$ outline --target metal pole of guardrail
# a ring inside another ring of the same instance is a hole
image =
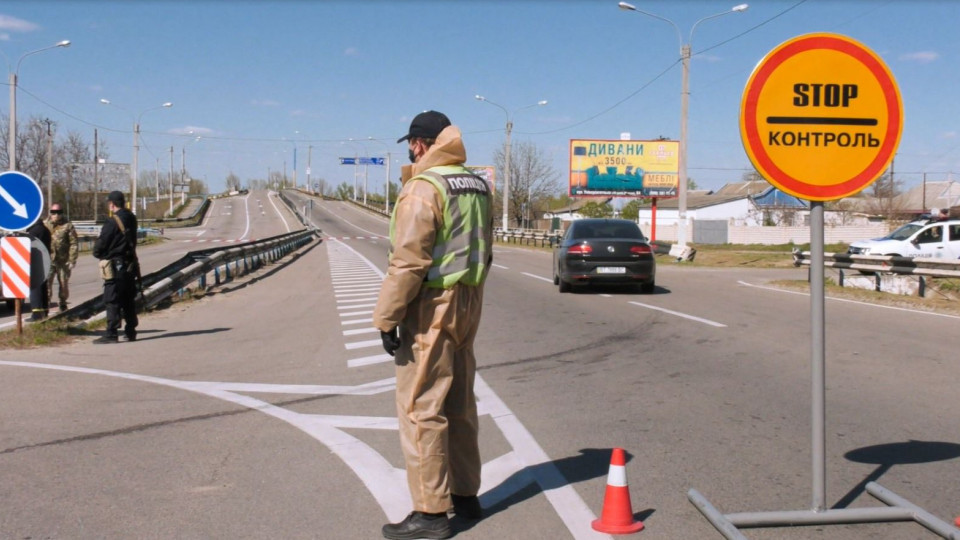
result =
[[[811,320],[812,348],[811,352],[813,401],[812,406],[813,464],[813,493],[812,508],[814,512],[826,511],[825,466],[825,302],[824,277],[825,272],[824,261],[824,206],[822,201],[811,201],[811,282],[810,286],[811,302]]]

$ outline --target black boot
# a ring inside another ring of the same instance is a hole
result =
[[[400,523],[383,525],[382,533],[385,538],[393,540],[432,539],[446,539],[452,537],[452,532],[449,520],[445,513],[437,514],[431,514],[415,511],[410,514]]]
[[[451,494],[452,503],[454,508],[454,513],[459,517],[471,520],[480,520],[483,516],[482,508],[477,496],[463,496]]]

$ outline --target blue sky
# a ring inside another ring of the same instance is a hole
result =
[[[173,108],[146,111],[141,118],[141,169],[169,170],[171,145],[177,170],[186,144],[187,170],[217,191],[230,171],[245,180],[285,169],[292,176],[295,146],[299,182],[304,182],[310,145],[313,180],[352,181],[353,167],[339,165],[338,156],[393,154],[394,170],[406,160],[406,145],[395,143],[416,113],[429,108],[444,111],[464,132],[470,165],[492,164],[494,151],[504,142],[505,111],[473,98],[478,93],[512,112],[545,99],[550,104],[513,113],[513,141],[532,142],[545,152],[565,186],[569,138],[617,139],[625,131],[635,139],[679,138],[681,73],[677,32],[667,22],[618,9],[616,0],[418,1],[74,1],[14,0],[0,4],[0,49],[14,69],[21,55],[68,38],[73,45],[25,57],[19,68],[18,119],[40,114],[92,140],[95,127],[109,146],[112,162],[131,161],[133,117],[168,100]],[[894,167],[906,185],[919,183],[923,172],[937,181],[960,169],[960,67],[957,25],[960,1],[759,0],[746,11],[702,22],[692,38],[688,173],[700,187],[716,189],[752,168],[739,138],[739,105],[744,86],[756,62],[779,43],[807,32],[837,32],[861,41],[882,57],[897,79],[904,102],[905,127]],[[686,42],[691,26],[701,18],[730,9],[737,1],[711,0],[633,1],[633,5],[677,23]],[[369,168],[370,191],[382,190],[383,167]],[[9,113],[6,97],[0,110]]]

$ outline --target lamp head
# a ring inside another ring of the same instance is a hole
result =
[[[538,106],[543,106],[548,104],[548,101],[546,100],[542,100],[537,103]]]
[[[167,102],[162,104],[162,107],[169,108],[173,106],[172,102]]]
[[[101,98],[100,101],[100,103],[105,104],[111,104],[111,102],[109,100]]]
[[[486,98],[483,96],[479,95],[475,95],[475,99],[479,100],[480,101],[486,101]]]
[[[636,7],[629,3],[622,1],[618,3],[618,7],[623,10],[634,11],[636,11]]]
[[[734,6],[731,10],[731,11],[736,12],[742,12],[747,10],[749,6],[749,5],[745,3]]]
[[[68,47],[72,44],[70,40],[65,40],[58,42],[55,47]]]

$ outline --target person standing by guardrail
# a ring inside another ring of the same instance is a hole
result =
[[[61,313],[68,308],[69,290],[69,280],[73,269],[76,265],[79,252],[79,242],[75,227],[63,214],[62,207],[58,202],[50,205],[49,216],[45,223],[51,234],[51,264],[50,275],[47,281],[47,297],[52,300],[54,278],[58,283],[58,308]]]
[[[107,325],[106,334],[95,340],[96,344],[117,343],[122,316],[125,325],[124,332],[128,341],[136,341],[138,321],[135,302],[137,265],[136,247],[137,241],[137,220],[133,213],[125,208],[125,198],[121,191],[111,191],[107,199],[107,205],[112,216],[105,221],[93,250],[93,256],[100,260],[101,277],[104,281],[104,289],[103,298],[106,308]]]
[[[459,518],[478,519],[483,516],[478,497],[481,468],[478,440],[478,417],[474,386],[476,366],[474,342],[480,320],[484,282],[492,262],[492,200],[488,183],[465,168],[466,154],[460,132],[443,113],[428,111],[415,116],[406,135],[396,142],[408,141],[411,165],[403,166],[402,187],[391,219],[389,267],[373,315],[374,326],[380,330],[384,348],[396,360],[396,397],[401,445],[405,459],[408,485],[413,501],[413,511],[402,522],[383,525],[382,535],[389,539],[422,538],[448,538],[453,534],[446,512],[452,508]]]

